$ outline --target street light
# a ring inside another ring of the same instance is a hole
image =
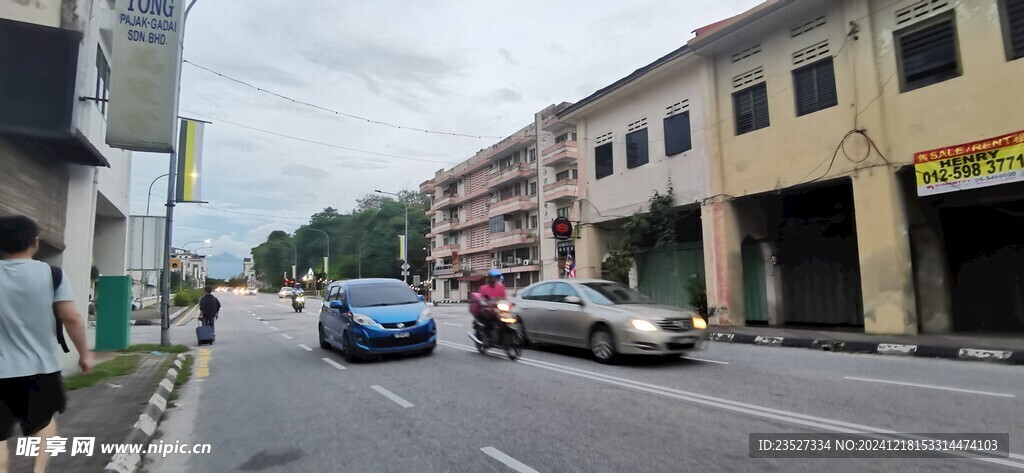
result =
[[[358,256],[357,265],[358,269],[357,270],[358,274],[357,277],[362,279],[361,268],[361,242],[357,239],[351,236],[341,235],[343,238],[347,238],[353,240],[357,244],[357,248]]]
[[[324,272],[329,278],[329,268],[330,246],[330,242],[329,235],[324,231],[312,228],[307,228],[307,230],[318,232],[324,235],[326,239],[326,251]]]
[[[408,226],[408,202],[403,202],[405,209],[405,233],[404,237],[405,241],[405,259],[403,259],[403,263],[407,265],[408,263],[408,247],[409,243]],[[374,190],[377,193],[394,196],[402,203],[402,200],[400,195],[396,193],[387,192],[380,190]],[[403,269],[404,282],[408,283],[408,270]]]
[[[289,241],[284,241],[293,247],[293,255],[292,276],[292,280],[296,279],[297,256],[297,248],[293,243]]]
[[[186,246],[191,245],[189,244],[202,243],[209,244],[213,241],[210,239],[204,239],[206,240],[192,241],[191,241],[182,245],[181,249],[184,250]]]

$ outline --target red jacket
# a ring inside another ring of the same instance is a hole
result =
[[[499,300],[507,298],[507,296],[504,285],[500,282],[497,282],[493,287],[489,285],[485,284],[479,289],[479,293],[484,299]]]

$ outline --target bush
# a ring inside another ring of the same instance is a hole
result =
[[[182,307],[197,304],[200,298],[205,294],[205,290],[201,288],[185,288],[174,294],[173,299],[174,306]]]

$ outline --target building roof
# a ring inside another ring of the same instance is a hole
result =
[[[798,0],[767,0],[742,13],[697,29],[695,38],[691,39],[687,44],[696,49],[707,45],[716,40],[720,39],[770,13],[796,2]]]

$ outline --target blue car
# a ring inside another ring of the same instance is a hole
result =
[[[395,279],[357,279],[335,282],[328,285],[320,312],[318,329],[320,347],[326,349],[337,348],[346,360],[352,362],[385,354],[418,352],[429,355],[436,348],[437,338],[436,324],[422,298],[403,282]]]

